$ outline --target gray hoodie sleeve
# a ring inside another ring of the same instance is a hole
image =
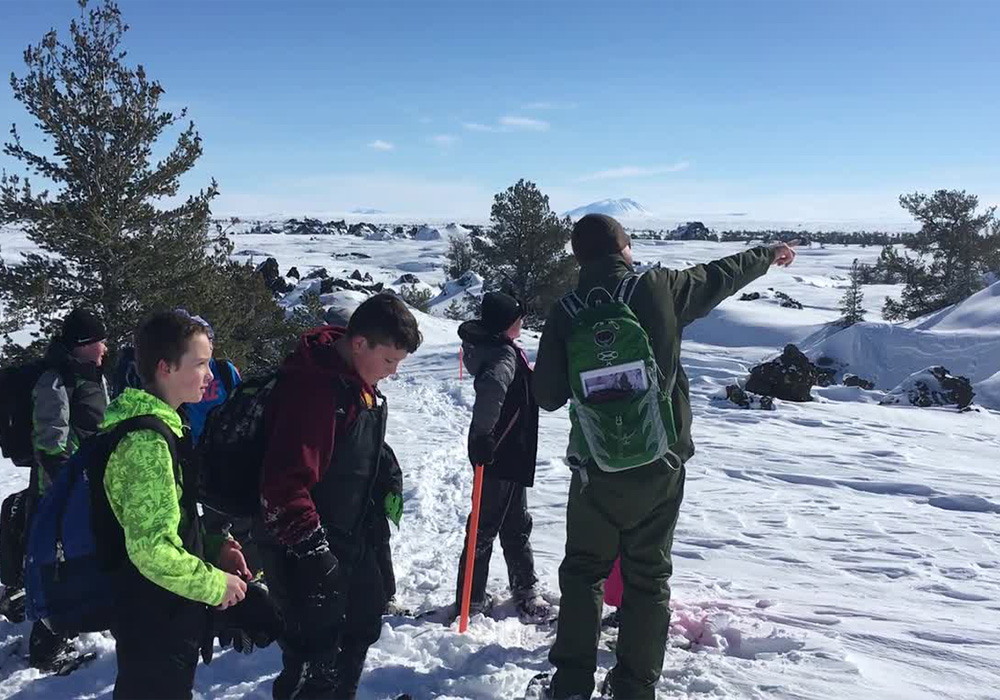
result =
[[[515,376],[517,359],[515,349],[507,345],[499,347],[495,358],[491,358],[475,378],[474,386],[476,395],[470,432],[472,438],[491,432],[499,419],[507,391]]]
[[[49,478],[54,478],[56,472],[69,457],[72,448],[70,444],[70,402],[69,393],[62,377],[58,371],[49,370],[43,373],[36,384],[33,393],[33,443],[37,461],[43,467]]]

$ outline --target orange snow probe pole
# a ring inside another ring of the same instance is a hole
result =
[[[484,467],[480,464],[475,467],[472,505],[467,546],[460,619],[459,632],[463,633],[467,630],[469,617],[473,577],[480,511]]]

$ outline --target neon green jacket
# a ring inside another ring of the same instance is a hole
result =
[[[169,448],[163,437],[153,431],[139,430],[124,437],[109,459],[104,478],[104,486],[111,508],[124,530],[126,550],[129,558],[141,574],[154,583],[182,597],[214,606],[222,602],[227,587],[224,573],[186,551],[179,533],[182,531],[181,486],[176,483]],[[159,398],[138,389],[128,388],[110,404],[101,428],[106,430],[129,418],[141,415],[153,415],[161,419],[180,438],[183,434],[181,418],[177,412]]]

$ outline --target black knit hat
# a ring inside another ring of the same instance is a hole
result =
[[[515,297],[499,292],[489,292],[484,295],[482,302],[482,324],[485,329],[493,333],[503,333],[520,318],[525,315],[524,307]]]
[[[571,241],[573,251],[578,261],[582,263],[605,255],[614,254],[631,245],[631,240],[619,222],[612,217],[602,214],[587,214],[574,224]]]
[[[77,347],[89,344],[107,339],[106,328],[101,318],[93,312],[82,308],[76,308],[63,321],[61,340],[71,349]]]

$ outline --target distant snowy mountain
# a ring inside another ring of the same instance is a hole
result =
[[[604,214],[615,217],[627,218],[642,217],[647,217],[651,214],[636,201],[627,198],[607,199],[599,201],[565,212],[565,216],[576,219],[590,213]]]
[[[356,215],[380,215],[388,213],[378,209],[370,208],[359,208],[351,211],[350,213]]]

